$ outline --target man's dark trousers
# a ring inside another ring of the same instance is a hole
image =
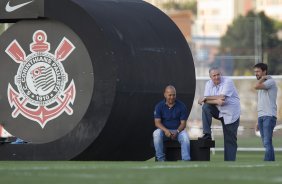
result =
[[[212,118],[214,118],[220,120],[222,124],[223,129],[224,143],[224,160],[227,161],[235,161],[236,159],[237,147],[237,132],[239,125],[239,118],[234,122],[231,124],[224,125],[224,120],[223,118],[219,118],[219,111],[216,105],[206,104],[204,104],[202,108],[203,133],[206,134],[211,134],[211,130]]]

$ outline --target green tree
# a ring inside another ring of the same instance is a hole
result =
[[[170,1],[166,3],[164,3],[162,4],[162,8],[168,10],[191,10],[196,16],[197,12],[197,1],[195,0],[191,0],[183,3],[178,3],[174,1]]]
[[[232,25],[228,27],[226,34],[221,38],[221,50],[223,50],[230,47],[232,55],[236,56],[244,56],[242,57],[237,57],[235,60],[235,67],[238,74],[242,75],[247,72],[252,72],[252,67],[255,63],[255,59],[249,59],[245,56],[255,56],[255,47],[256,43],[261,45],[261,51],[260,55],[264,62],[269,64],[269,74],[282,74],[282,65],[280,64],[282,59],[282,54],[280,50],[282,46],[282,42],[278,39],[277,34],[278,29],[281,28],[281,23],[270,18],[265,15],[264,12],[256,13],[250,12],[245,16],[240,16],[234,20]],[[261,42],[260,44],[257,36],[261,36]]]

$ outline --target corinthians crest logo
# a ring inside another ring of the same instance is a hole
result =
[[[39,30],[33,33],[33,41],[30,45],[31,54],[27,55],[19,44],[16,39],[9,45],[5,51],[19,66],[17,73],[14,78],[14,82],[18,90],[14,89],[10,83],[8,86],[8,99],[11,107],[15,107],[12,113],[12,117],[15,118],[20,114],[29,119],[38,123],[43,129],[47,122],[58,117],[65,112],[69,115],[73,115],[73,110],[69,105],[74,103],[76,92],[74,81],[72,79],[70,83],[66,88],[66,85],[69,82],[68,75],[65,71],[62,62],[68,58],[75,48],[75,47],[67,38],[63,38],[53,54],[49,52],[50,48],[50,43],[47,42],[47,36],[45,32],[41,30]]]

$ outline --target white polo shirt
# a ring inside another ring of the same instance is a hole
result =
[[[235,86],[233,82],[230,78],[222,76],[220,84],[216,85],[215,86],[212,80],[207,81],[205,88],[204,96],[215,96],[224,95],[225,97],[225,103],[221,106],[216,105],[219,111],[219,118],[223,117],[225,125],[226,124],[230,124],[235,122],[240,116],[241,111],[240,108],[240,100]]]

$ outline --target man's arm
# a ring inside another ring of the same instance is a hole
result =
[[[260,80],[257,80],[259,81],[255,84],[254,88],[255,90],[266,89],[265,84],[264,86],[264,82],[268,79],[268,76],[262,76]]]
[[[198,100],[198,104],[202,105],[204,103],[218,105],[222,106],[224,104],[225,100],[225,96],[223,95],[219,95],[217,96],[208,96],[202,97]]]
[[[169,138],[173,135],[172,134],[166,127],[165,128],[161,122],[161,119],[157,118],[154,119],[155,125],[156,127],[160,129],[165,133],[166,137],[170,137]]]
[[[176,139],[178,134],[186,128],[186,120],[181,120],[180,123],[179,127],[177,129],[177,133],[173,133],[171,138],[174,139]]]
[[[180,132],[184,130],[186,127],[186,120],[181,120],[181,122],[177,130]]]
[[[199,106],[200,105],[203,105],[204,103],[216,105],[220,105],[220,106],[224,104],[225,96],[226,95],[223,95],[211,96],[211,94],[210,90],[212,86],[211,85],[211,81],[208,81],[205,86],[204,97],[200,97],[198,101]]]

